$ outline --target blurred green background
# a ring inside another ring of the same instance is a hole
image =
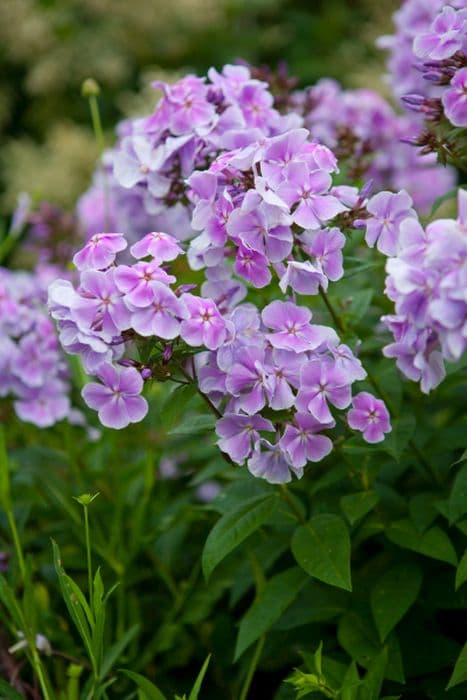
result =
[[[14,208],[18,192],[27,191],[35,197],[70,207],[88,184],[96,155],[96,148],[91,130],[87,104],[80,95],[81,82],[88,77],[94,77],[102,86],[101,111],[110,144],[115,123],[124,116],[148,111],[154,104],[156,96],[148,82],[156,76],[170,80],[187,71],[203,74],[212,65],[218,66],[242,58],[256,65],[267,64],[273,67],[286,60],[291,74],[298,77],[301,85],[311,84],[324,75],[334,77],[349,87],[370,87],[383,91],[384,56],[374,46],[375,37],[391,30],[391,12],[400,4],[395,0],[229,0],[0,0],[0,211],[5,213]]]

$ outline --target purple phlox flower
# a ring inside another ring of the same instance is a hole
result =
[[[30,389],[22,394],[14,403],[15,410],[19,418],[23,421],[30,422],[41,428],[46,428],[51,426],[58,421],[66,418],[70,408],[69,398],[66,394],[68,388],[66,384],[56,379],[48,381],[45,386],[34,389]]]
[[[183,251],[176,239],[172,236],[166,233],[160,232],[152,232],[147,234],[130,248],[132,256],[139,259],[149,256],[153,257],[157,263],[173,260],[180,255]]]
[[[185,308],[184,319],[181,324],[180,329],[180,335],[186,343],[192,346],[197,346],[204,345],[211,350],[215,350],[225,342],[231,330],[230,324],[223,319],[218,310],[214,302],[210,299],[205,299],[189,294],[183,294],[180,300]]]
[[[335,363],[329,360],[312,360],[303,366],[301,373],[301,383],[296,405],[298,411],[311,413],[320,423],[330,423],[333,419],[328,406],[328,401],[339,409],[346,408],[351,402],[351,379],[343,370],[335,367]]]
[[[255,287],[260,288],[267,286],[271,280],[271,274],[268,268],[268,260],[265,255],[241,244],[238,247],[234,267],[235,273],[247,280]]]
[[[31,332],[21,338],[18,344],[18,349],[19,353],[12,358],[10,365],[11,372],[16,376],[27,386],[32,388],[44,386],[61,359],[57,352],[57,343],[55,334],[53,332],[53,326],[50,320],[46,318],[44,320],[47,325],[48,336],[41,336],[37,331],[37,327]]]
[[[429,242],[427,235],[417,218],[407,218],[402,221],[399,228],[398,255],[407,261],[419,261],[421,257],[425,254],[427,246]]]
[[[280,208],[263,202],[256,192],[250,191],[246,196],[241,208],[233,211],[230,216],[227,225],[227,232],[235,239],[240,239],[246,248],[250,248],[264,255],[272,262],[279,262],[290,254],[293,242],[293,237],[289,225],[289,219]]]
[[[154,290],[159,284],[167,285],[176,281],[175,277],[166,273],[156,262],[139,262],[131,266],[121,265],[114,269],[114,281],[117,288],[124,296],[125,303],[130,309],[149,306],[154,300],[155,293]]]
[[[467,68],[465,67],[456,72],[451,81],[450,86],[444,93],[442,97],[442,101],[446,117],[456,127],[467,127]]]
[[[310,322],[312,315],[308,308],[296,306],[293,302],[284,302],[277,300],[265,307],[262,313],[262,322],[275,332],[265,335],[274,348],[289,350],[298,353],[315,349],[321,345],[325,338],[321,331],[321,327],[313,327]]]
[[[390,417],[387,409],[383,401],[377,399],[372,395],[366,392],[361,392],[352,399],[352,408],[348,411],[347,416],[348,423],[351,428],[362,432],[364,440],[369,443],[377,443],[384,440],[384,434],[391,432]]]
[[[269,139],[268,144],[264,150],[261,161],[261,173],[266,180],[272,187],[276,188],[286,179],[290,165],[300,160],[301,148],[308,138],[309,132],[305,129],[294,129],[294,130],[276,137]]]
[[[413,45],[413,50],[415,55],[420,58],[427,58],[438,61],[446,59],[453,55],[457,51],[465,49],[467,30],[467,10],[463,9],[457,10],[450,6],[446,5],[433,21],[428,31],[422,33],[415,37]]]
[[[343,275],[343,258],[342,249],[345,244],[345,237],[339,229],[334,227],[334,228],[305,232],[300,238],[305,252],[313,258],[321,267],[325,275],[332,281],[338,281]]]
[[[164,147],[154,148],[152,143],[147,137],[140,135],[125,138],[122,142],[120,148],[115,154],[113,160],[113,173],[117,182],[124,188],[133,188],[137,183],[145,182],[151,194],[156,197],[164,197],[170,189],[170,180],[158,172],[164,160]]]
[[[237,410],[241,410],[250,415],[257,413],[265,406],[274,389],[275,382],[271,367],[265,364],[265,354],[263,349],[250,346],[247,353],[239,353],[234,364],[228,369],[226,381],[226,388],[236,398],[235,405]]]
[[[324,435],[319,434],[320,431],[334,427],[335,421],[325,424],[320,423],[307,413],[296,413],[294,419],[294,424],[288,424],[280,441],[281,446],[288,456],[290,462],[295,469],[305,467],[308,461],[317,462],[321,460],[331,452],[333,444],[330,438]]]
[[[379,251],[388,256],[394,256],[397,252],[397,245],[400,225],[405,218],[416,217],[415,211],[411,208],[412,200],[406,191],[402,190],[397,193],[385,192],[380,192],[370,199],[366,207],[371,217],[366,220],[366,228],[365,241],[371,248],[376,244]]]
[[[169,128],[174,134],[178,135],[194,131],[204,132],[215,123],[216,117],[214,105],[207,101],[207,89],[204,80],[193,75],[188,75],[172,85],[168,85],[160,81],[154,81],[151,86],[161,89],[164,94],[160,107],[163,115],[167,116]]]
[[[271,422],[258,415],[247,416],[233,413],[224,415],[216,424],[216,432],[220,439],[216,442],[220,449],[227,454],[236,463],[241,464],[250,456],[260,438],[260,431],[274,432],[274,428]]]
[[[410,264],[399,258],[390,258],[386,264],[386,270],[390,277],[392,288],[396,293],[395,300],[397,313],[407,315],[416,325],[421,325],[425,322],[428,304],[434,293],[436,282],[436,275],[432,269],[417,267],[414,263]]]
[[[92,330],[100,330],[111,335],[118,335],[120,331],[128,329],[130,325],[130,313],[123,301],[122,295],[116,286],[114,278],[114,268],[110,268],[107,272],[86,270],[82,273],[79,293],[72,303],[72,309],[73,315],[80,329],[85,332]]]
[[[215,302],[219,310],[223,315],[232,309],[244,299],[247,293],[245,285],[238,280],[232,278],[232,270],[223,262],[218,265],[208,268],[205,271],[206,281],[202,284],[201,289],[202,296],[212,298]]]
[[[297,467],[291,464],[286,452],[282,448],[279,442],[275,445],[264,439],[261,439],[255,449],[247,464],[249,470],[254,476],[263,478],[270,483],[276,484],[289,482],[291,479],[290,469],[294,472],[299,479],[303,474],[303,468]]]
[[[238,65],[232,65],[228,64],[223,67],[221,74],[213,67],[208,70],[208,77],[212,84],[224,93],[227,98],[231,100],[237,100],[241,90],[245,84],[251,80],[251,75],[250,71],[246,66]]]
[[[293,261],[287,261],[285,270],[281,276],[279,284],[281,291],[285,294],[289,286],[296,292],[303,295],[313,295],[318,294],[320,285],[326,291],[328,287],[328,279],[322,270],[321,265],[312,263],[309,261],[301,262]]]
[[[242,88],[238,96],[238,103],[246,122],[247,126],[265,129],[271,121],[275,119],[276,113],[273,107],[274,98],[266,88],[266,84],[255,81],[248,81]]]
[[[295,395],[291,388],[298,388],[300,381],[300,374],[301,368],[306,360],[306,355],[303,353],[297,353],[285,350],[275,349],[267,355],[267,361],[274,379],[274,384],[268,400],[269,406],[275,410],[281,410],[291,408],[295,402]]]
[[[81,250],[74,255],[73,261],[78,270],[103,270],[109,267],[115,260],[117,253],[123,250],[128,246],[123,234],[117,233],[100,233],[94,235]]]
[[[331,343],[329,345],[329,349],[334,359],[335,367],[343,371],[348,377],[350,382],[361,380],[365,378],[367,374],[360,360],[356,357],[348,346],[344,344],[335,345]]]
[[[93,382],[86,385],[82,391],[82,396],[89,407],[98,411],[99,420],[104,426],[116,429],[121,429],[132,423],[141,421],[147,413],[148,409],[147,401],[140,396],[143,386],[143,381],[138,371],[131,367],[115,367],[109,363],[100,367],[98,376],[102,384]]]
[[[232,325],[232,333],[229,342],[224,343],[217,351],[217,364],[226,373],[235,361],[237,356],[248,351],[248,346],[254,346],[262,348],[265,344],[264,334],[260,329],[260,317],[258,309],[252,304],[246,303],[236,308],[228,317]]]
[[[297,205],[292,214],[292,220],[301,227],[308,229],[320,229],[324,223],[347,209],[337,198],[328,193],[332,183],[329,173],[322,170],[309,171],[308,166],[303,163],[294,163],[289,166],[288,171],[287,181],[278,187],[278,195],[291,207]]]
[[[145,305],[144,308],[135,308],[131,316],[131,326],[137,333],[145,337],[154,336],[168,340],[174,339],[179,335],[180,327],[180,319],[186,315],[186,311],[183,305],[170,288],[159,282],[154,282],[151,287],[152,299],[149,305]]]

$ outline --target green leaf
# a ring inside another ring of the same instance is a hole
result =
[[[373,586],[370,594],[371,608],[381,641],[384,642],[390,632],[402,618],[415,601],[420,590],[423,577],[421,568],[415,563],[409,562],[395,565],[380,577]]]
[[[467,643],[466,643],[460,653],[458,657],[452,674],[448,684],[445,690],[448,690],[458,684],[467,681]]]
[[[347,313],[353,322],[359,321],[367,312],[374,294],[373,289],[365,289],[353,293],[351,297],[351,302]]]
[[[211,655],[208,655],[198,675],[194,685],[187,700],[198,700],[198,698],[202,683],[208,667],[210,661]]]
[[[92,643],[90,627],[93,622],[92,614],[82,593],[76,584],[66,573],[62,566],[59,549],[56,542],[52,540],[54,563],[55,569],[59,579],[59,583],[63,598],[69,613],[80,635],[90,659],[94,670],[97,675],[98,671],[98,666],[96,660]]]
[[[400,418],[392,420],[392,432],[386,436],[382,448],[393,457],[398,462],[413,435],[415,430],[416,423],[414,415],[411,413],[406,413]]]
[[[200,415],[191,417],[173,429],[169,431],[169,435],[174,437],[191,435],[205,432],[214,431],[216,419],[211,415],[205,414],[207,415]]]
[[[104,678],[110,670],[128,645],[136,635],[140,628],[140,624],[136,624],[131,627],[106,651],[100,669],[100,679]]]
[[[392,523],[386,532],[387,538],[392,542],[402,547],[435,559],[457,566],[457,554],[447,534],[440,528],[436,526],[431,528],[424,533],[420,533],[409,519],[403,519]]]
[[[179,422],[188,404],[197,392],[194,384],[176,386],[174,390],[169,393],[162,405],[160,413],[163,428],[168,431],[174,430]]]
[[[320,514],[314,516],[304,525],[297,528],[292,539],[292,551],[297,562],[308,574],[324,582],[351,591],[350,562],[350,540],[347,528],[343,520],[339,516],[331,514]]]
[[[467,511],[467,463],[461,467],[456,476],[450,493],[448,509],[449,513],[449,519],[451,524],[462,517]]]
[[[379,654],[372,659],[365,677],[359,688],[358,694],[357,696],[358,700],[379,700],[381,690],[385,676],[388,660],[388,651],[386,647],[384,647]]]
[[[341,497],[340,502],[340,506],[349,523],[352,525],[362,518],[373,509],[380,499],[379,495],[373,491],[363,491],[358,493],[350,494]]]
[[[222,516],[210,532],[205,544],[202,555],[202,566],[204,575],[207,580],[217,565],[234,549],[250,535],[269,520],[278,502],[278,496],[276,494],[269,496],[260,496],[248,500]]]
[[[166,700],[166,698],[157,686],[141,675],[132,671],[125,669],[119,669],[119,672],[122,673],[135,682],[138,688],[142,693],[144,700]]]
[[[458,194],[458,188],[455,188],[440,196],[434,201],[430,214],[430,219],[434,215],[441,205],[447,200],[457,198]]]
[[[467,549],[466,549],[459,563],[456,574],[455,585],[456,591],[467,579]]]
[[[293,567],[271,578],[243,617],[240,625],[235,654],[235,662],[247,648],[271,628],[293,601],[308,580],[299,567]]]
[[[24,696],[19,693],[7,683],[5,681],[0,679],[0,700],[24,700]]]

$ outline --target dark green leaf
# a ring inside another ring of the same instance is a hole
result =
[[[100,679],[104,678],[113,666],[130,642],[131,642],[138,632],[140,628],[140,624],[135,624],[126,631],[106,652],[103,659],[100,670]]]
[[[448,684],[447,689],[449,689],[460,683],[467,681],[467,643],[466,643],[457,659],[454,669]]]
[[[198,698],[202,683],[208,667],[210,661],[211,655],[209,655],[204,662],[193,687],[187,700],[198,700]]]
[[[340,502],[341,509],[351,525],[352,525],[362,518],[369,512],[370,512],[379,501],[380,497],[373,491],[363,491],[358,493],[350,494],[341,497]]]
[[[386,532],[388,539],[401,547],[417,552],[426,556],[452,564],[456,567],[457,561],[457,554],[447,534],[440,528],[435,526],[423,533],[418,532],[412,522],[408,519],[403,519],[392,523]]]
[[[0,700],[24,700],[24,696],[19,693],[7,683],[5,681],[0,679]]]
[[[467,579],[467,549],[466,549],[459,563],[456,574],[455,585],[456,591]]]
[[[267,497],[262,496],[253,498],[243,503],[238,507],[222,516],[208,535],[202,554],[202,565],[204,576],[208,579],[215,567],[234,549],[250,535],[269,520],[278,502],[278,498],[275,494]]]
[[[307,578],[299,567],[293,567],[275,576],[269,580],[241,621],[239,631],[235,653],[235,660],[237,660],[245,650],[271,628],[293,601],[301,589],[307,582]]]
[[[372,659],[365,677],[359,688],[357,696],[358,700],[379,700],[388,660],[388,651],[386,647],[384,647],[379,654]]]
[[[417,564],[409,562],[395,565],[380,577],[373,586],[370,595],[372,612],[380,638],[384,642],[389,633],[396,625],[414,603],[419,593],[423,578],[421,569]]]
[[[459,470],[455,478],[449,498],[449,518],[451,523],[452,523],[461,518],[467,511],[467,462]]]
[[[214,430],[216,419],[211,415],[200,415],[198,416],[194,416],[184,422],[173,429],[169,431],[169,435],[174,437],[183,436],[207,432],[213,432]]]
[[[392,432],[387,435],[382,446],[385,450],[387,452],[398,462],[414,433],[416,423],[414,415],[411,413],[406,413],[401,418],[392,420]]]
[[[292,551],[297,562],[309,575],[327,583],[351,591],[350,560],[350,540],[347,528],[343,520],[339,516],[331,514],[321,514],[312,517],[306,524],[297,528],[292,539]]]
[[[125,669],[120,669],[119,671],[135,682],[138,688],[141,692],[145,700],[166,700],[166,698],[163,694],[157,687],[157,686],[141,675],[132,671]]]

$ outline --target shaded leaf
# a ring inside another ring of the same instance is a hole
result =
[[[331,514],[321,514],[312,517],[306,524],[297,528],[292,539],[292,551],[297,562],[309,575],[319,579],[324,582],[351,591],[350,560],[350,540],[347,528],[343,520],[339,516]]]
[[[211,655],[208,655],[198,675],[194,685],[187,700],[198,700],[199,692],[210,661]]]
[[[380,501],[380,496],[373,491],[363,491],[358,493],[350,494],[341,497],[340,502],[340,506],[344,514],[347,518],[350,524],[352,525],[365,516]]]
[[[132,671],[125,669],[120,669],[119,672],[122,673],[135,682],[142,695],[145,700],[166,700],[166,698],[157,686],[141,675]]]
[[[467,681],[467,643],[466,643],[458,657],[452,674],[446,689],[449,689],[460,683]]]
[[[423,577],[421,568],[415,563],[409,562],[396,565],[384,573],[373,586],[370,594],[371,608],[380,639],[384,642],[387,636],[405,614],[415,601],[420,590]]]
[[[440,528],[435,526],[423,533],[418,532],[412,522],[408,519],[403,519],[392,523],[386,532],[387,538],[394,543],[404,548],[417,552],[426,556],[446,562],[455,566],[457,563],[457,554],[447,534]]]

